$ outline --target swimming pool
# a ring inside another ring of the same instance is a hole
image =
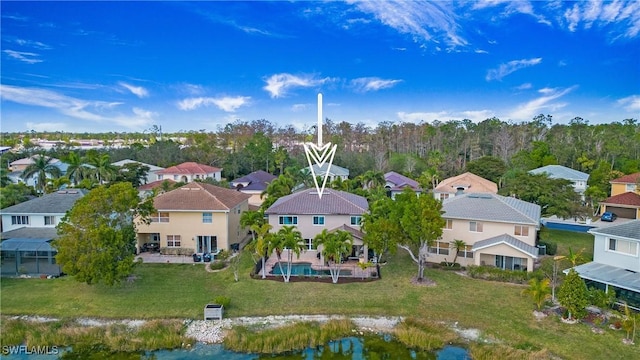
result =
[[[300,262],[296,263],[291,263],[291,275],[298,276],[329,276],[330,274],[329,270],[316,270],[311,267],[311,263],[305,262]],[[283,275],[280,271],[280,266],[276,263],[275,263],[270,273],[270,274],[275,275]],[[351,270],[340,270],[340,275],[351,275]],[[283,272],[287,271],[287,262],[281,262]]]

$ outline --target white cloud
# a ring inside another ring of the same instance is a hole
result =
[[[306,110],[309,107],[305,104],[294,104],[293,106],[292,104],[291,111],[294,112],[298,112]]]
[[[552,113],[566,106],[567,103],[555,101],[577,88],[577,86],[573,86],[565,89],[558,89],[544,88],[537,91],[543,95],[518,106],[509,113],[508,117],[513,120],[519,120],[526,121],[530,120],[535,116],[542,113]]]
[[[119,82],[119,85],[125,88],[135,95],[139,97],[140,98],[144,98],[149,96],[148,90],[143,87],[131,85],[124,82]]]
[[[492,117],[496,116],[494,111],[485,109],[481,110],[450,111],[430,112],[414,112],[412,113],[398,112],[397,115],[400,121],[413,123],[426,122],[432,122],[436,120],[443,122],[451,120],[461,120],[468,119],[477,123]]]
[[[251,98],[243,96],[231,97],[226,96],[217,98],[211,97],[205,97],[189,98],[181,100],[178,104],[179,109],[187,111],[194,110],[200,107],[213,105],[226,112],[233,112],[240,107],[247,104]]]
[[[617,103],[625,108],[627,111],[632,112],[636,112],[640,111],[640,95],[634,95],[627,97],[617,100]]]
[[[607,27],[609,32],[614,35],[614,39],[620,37],[634,38],[640,34],[640,2],[636,1],[627,1],[617,0],[604,2],[597,0],[575,2],[572,7],[568,8],[564,13],[562,19],[568,30],[573,32],[577,31],[581,24],[584,29],[595,27],[603,28]]]
[[[403,81],[401,80],[382,79],[377,77],[364,77],[351,80],[351,84],[355,89],[356,91],[360,92],[377,91],[383,89],[390,88]]]
[[[90,100],[85,100],[67,96],[50,90],[35,88],[27,88],[8,85],[0,85],[0,95],[3,100],[9,101],[25,105],[53,109],[64,115],[76,119],[101,123],[114,123],[127,128],[134,129],[139,129],[151,123],[155,114],[136,108],[131,109],[133,114],[123,114],[115,111],[119,108],[122,103]]]
[[[358,10],[371,14],[381,23],[392,28],[400,33],[412,36],[414,41],[421,44],[430,43],[446,43],[448,49],[465,46],[468,42],[459,34],[460,29],[455,12],[448,3],[421,0],[395,1],[363,1],[353,2]]]
[[[525,90],[533,88],[531,83],[524,83],[516,87],[517,90]]]
[[[38,41],[27,40],[23,39],[17,39],[16,38],[15,43],[21,46],[25,46],[34,48],[38,49],[42,49],[47,50],[52,48],[48,45]]]
[[[514,72],[523,68],[540,64],[542,62],[542,58],[534,58],[528,59],[514,60],[504,64],[500,64],[497,69],[491,69],[487,72],[486,79],[487,81],[496,80],[501,80],[506,76]]]
[[[23,52],[11,50],[4,50],[3,52],[5,53],[10,57],[29,64],[33,64],[42,62],[44,61],[38,58],[40,55],[35,53],[27,52]]]
[[[332,80],[328,78],[319,79],[312,75],[302,75],[298,76],[287,73],[282,73],[278,74],[274,74],[264,80],[268,84],[262,88],[270,93],[271,98],[278,98],[286,95],[289,90],[293,88],[300,87],[307,88],[321,85]]]
[[[28,122],[25,125],[27,129],[31,130],[35,130],[37,132],[45,132],[68,131],[73,131],[77,129],[70,129],[68,124],[64,123],[44,122],[40,123]]]

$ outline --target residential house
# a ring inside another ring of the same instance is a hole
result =
[[[541,212],[541,206],[510,197],[506,197],[491,193],[472,193],[454,196],[443,201],[443,217],[446,222],[442,236],[430,250],[428,261],[438,263],[446,261],[451,262],[455,256],[455,251],[451,246],[455,240],[462,240],[466,245],[458,254],[457,260],[462,266],[473,265],[489,265],[504,269],[533,271],[535,261],[538,257],[539,250],[536,246],[536,239],[539,228]]]
[[[335,165],[335,164],[324,163],[322,166],[314,163],[312,166],[313,171],[311,173],[323,180],[326,175],[328,178],[327,182],[329,183],[339,178],[344,181],[349,178],[349,169]],[[311,169],[308,170],[311,171]]]
[[[11,172],[7,175],[10,180],[14,183],[25,183],[26,185],[35,187],[38,182],[38,174],[35,174],[25,180],[22,176],[24,170],[30,165],[34,163],[34,158],[41,155],[35,155],[30,157],[26,158],[19,159],[14,161],[9,164],[9,169]],[[59,169],[61,174],[65,175],[69,165],[65,163],[58,159],[53,158],[50,164],[51,164]],[[46,174],[47,178],[51,178],[49,174]]]
[[[145,180],[144,181],[144,185],[158,180],[157,172],[164,170],[164,168],[157,166],[141,162],[128,159],[125,159],[112,163],[113,166],[121,167],[127,164],[133,163],[148,167],[149,169]]]
[[[469,172],[467,172],[460,175],[448,178],[440,182],[433,190],[433,194],[436,199],[442,200],[464,193],[491,193],[496,194],[498,190],[497,184],[491,181]]]
[[[584,197],[584,193],[587,187],[587,182],[590,175],[564,166],[558,165],[548,165],[538,168],[529,171],[530,174],[547,174],[548,177],[554,179],[563,179],[571,181],[576,192]]]
[[[640,219],[640,188],[638,184],[640,177],[640,172],[632,174],[626,175],[610,181],[611,187],[611,196],[600,203],[600,215],[607,211],[614,213],[620,218],[636,219]]]
[[[155,189],[159,192],[163,191],[163,187],[168,187],[166,186],[172,187],[176,182],[170,179],[164,180],[158,180],[141,185],[137,189],[139,193],[140,197],[145,197],[153,195]]]
[[[157,172],[157,180],[171,179],[177,182],[183,182],[188,183],[197,180],[204,180],[208,178],[212,178],[216,181],[221,181],[221,170],[223,169],[193,162],[186,162],[181,164],[164,169]]]
[[[617,299],[640,311],[640,220],[634,220],[614,225],[592,229],[588,231],[594,236],[594,250],[593,261],[575,267],[576,272],[583,278],[589,287],[595,287],[606,291],[610,289],[615,291]]]
[[[249,199],[249,205],[260,206],[263,201],[262,194],[266,189],[269,183],[277,177],[263,170],[258,170],[247,175],[236,179],[230,182],[231,187],[243,193],[251,195]]]
[[[2,241],[0,245],[2,264],[0,272],[4,275],[9,275],[13,276],[21,274],[34,275],[60,275],[61,269],[55,262],[55,256],[57,252],[51,243],[57,236],[56,226],[77,201],[88,192],[83,189],[70,189],[49,194],[15,205],[2,209]]]
[[[300,231],[305,243],[305,250],[318,253],[319,250],[314,242],[314,237],[326,229],[330,231],[341,229],[351,232],[354,236],[354,240],[351,257],[366,262],[367,249],[362,240],[363,236],[360,231],[362,217],[368,210],[368,202],[364,197],[346,192],[326,188],[320,199],[316,189],[305,189],[280,198],[265,211],[269,223],[272,227],[271,232],[275,233],[285,226],[294,226]]]
[[[67,189],[48,194],[2,209],[2,230],[5,232],[25,227],[36,228],[55,228],[65,215],[67,211],[71,209],[77,200],[84,196],[88,191],[84,189]]]
[[[240,219],[242,211],[247,211],[249,195],[233,190],[199,182],[192,182],[174,190],[158,195],[154,200],[154,206],[157,212],[152,215],[150,224],[137,225],[137,245],[139,250],[146,243],[157,243],[162,252],[177,254],[208,253],[231,249],[232,245],[241,243],[247,233],[246,229],[240,226]]]
[[[396,198],[394,196],[402,192],[406,188],[411,188],[414,192],[418,193],[423,192],[418,182],[412,179],[398,173],[391,171],[384,174],[385,184],[385,188],[389,191],[392,198]]]

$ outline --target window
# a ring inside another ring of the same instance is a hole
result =
[[[202,213],[202,222],[205,223],[212,223],[212,213],[208,212],[204,212],[206,213]]]
[[[44,216],[44,224],[47,225],[55,225],[55,216]]]
[[[473,258],[472,245],[466,245],[464,249],[459,251],[458,257],[470,258]]]
[[[496,255],[495,258],[495,266],[501,269],[506,270],[521,270],[526,271],[527,267],[527,259],[515,257]]]
[[[636,187],[637,188],[636,184],[626,184],[626,192],[632,192],[636,191]]]
[[[514,229],[514,235],[519,236],[528,236],[529,234],[529,228],[528,226],[520,225],[516,225]]]
[[[11,221],[12,225],[28,225],[29,223],[29,216],[11,216]]]
[[[313,216],[313,225],[320,226],[321,226],[325,224],[325,217],[323,216]]]
[[[446,221],[444,229],[451,230],[453,225],[453,220],[451,219],[445,219]]]
[[[157,176],[158,180],[163,180],[163,175],[159,174]]]
[[[155,222],[168,223],[169,221],[169,213],[167,212],[159,212],[161,213],[152,214],[150,217],[151,222]]]
[[[440,200],[442,201],[449,198],[449,194],[447,193],[440,193],[439,196],[440,196]]]
[[[474,232],[483,232],[483,226],[481,222],[472,221],[470,222],[469,223],[469,231]]]
[[[441,241],[436,241],[435,246],[432,247],[428,250],[432,253],[442,255],[449,255],[449,250],[450,246],[449,242]]]
[[[181,236],[179,235],[167,235],[167,246],[170,247],[180,247],[181,245]]]
[[[173,180],[178,181],[179,179],[179,175],[173,175]]]
[[[624,240],[610,238],[609,243],[608,250],[630,255],[637,256],[638,252],[638,243]]]
[[[282,225],[297,225],[298,221],[298,217],[296,216],[279,216],[279,224]]]
[[[307,238],[309,239],[304,239],[304,241],[305,249],[310,250],[315,250],[315,246],[312,238]]]
[[[361,224],[362,218],[361,216],[351,216],[350,224],[352,225],[359,226]]]

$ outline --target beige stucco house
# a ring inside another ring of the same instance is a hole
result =
[[[443,217],[446,221],[442,237],[430,250],[429,262],[453,261],[456,253],[451,244],[456,240],[463,240],[466,244],[466,248],[460,251],[456,261],[463,266],[472,265],[490,265],[505,269],[533,271],[534,262],[538,257],[538,249],[535,245],[541,212],[541,206],[510,197],[506,197],[491,193],[482,194],[464,194],[449,198],[443,202]]]
[[[491,193],[495,194],[499,191],[496,183],[469,172],[467,172],[460,175],[448,178],[440,182],[433,190],[433,194],[436,199],[443,200],[456,196],[456,194],[469,193]]]
[[[316,254],[321,251],[314,243],[314,237],[326,229],[330,231],[339,230],[349,231],[353,236],[352,254],[348,257],[366,262],[367,249],[362,240],[363,235],[360,231],[361,218],[368,210],[368,202],[364,197],[346,192],[326,188],[321,198],[319,198],[316,189],[305,189],[280,198],[265,211],[269,223],[272,227],[271,232],[278,232],[283,226],[294,226],[300,231],[305,242],[306,251]]]
[[[185,162],[156,172],[157,180],[164,180],[169,179],[178,182],[190,182],[198,180],[204,180],[208,178],[212,178],[216,181],[221,181],[221,173],[222,169],[220,168],[194,162]]]
[[[248,232],[240,224],[241,212],[248,210],[248,200],[250,196],[237,191],[199,182],[193,182],[179,188],[157,196],[154,200],[154,206],[157,211],[151,218],[150,224],[137,225],[137,244],[139,249],[146,243],[158,243],[162,252],[178,254],[209,253],[219,250],[229,250],[232,244],[239,244]]]
[[[614,213],[620,218],[635,219],[640,219],[640,188],[638,185],[640,178],[640,172],[632,174],[626,175],[610,181],[611,187],[611,196],[600,203],[600,215],[607,211]]]

